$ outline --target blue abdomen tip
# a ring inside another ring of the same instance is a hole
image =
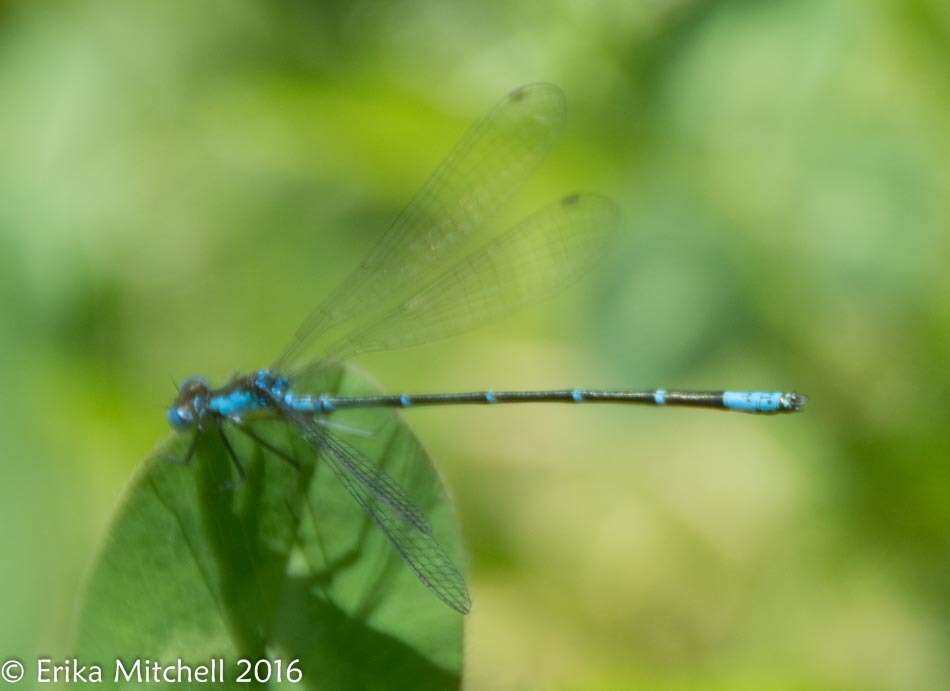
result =
[[[761,413],[778,412],[782,407],[782,392],[723,392],[723,404],[727,409],[745,412],[757,412]]]

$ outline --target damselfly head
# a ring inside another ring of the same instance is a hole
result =
[[[180,385],[178,395],[169,407],[167,414],[167,420],[172,427],[177,430],[186,430],[192,427],[201,417],[206,409],[211,389],[207,381],[200,377],[190,377]]]
[[[210,391],[210,386],[208,382],[205,378],[198,376],[193,376],[184,380],[178,388],[179,390],[179,398],[188,395],[194,395],[195,393],[206,392]]]

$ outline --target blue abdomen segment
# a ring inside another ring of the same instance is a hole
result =
[[[301,395],[299,396],[292,393],[287,393],[283,398],[283,404],[295,411],[303,413],[327,413],[332,412],[337,408],[331,398],[325,395],[317,396]]]
[[[782,392],[761,392],[751,391],[733,392],[727,391],[722,394],[723,406],[728,409],[742,412],[763,413],[769,413],[778,412],[785,409]]]

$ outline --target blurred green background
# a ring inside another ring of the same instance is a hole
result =
[[[769,388],[805,390],[814,402],[803,415],[775,418],[647,409],[542,407],[414,411],[409,419],[438,463],[459,505],[469,550],[475,607],[468,621],[466,685],[472,689],[933,689],[950,687],[950,484],[948,212],[950,208],[950,7],[942,0],[713,1],[426,1],[0,2],[0,458],[0,656],[66,655],[77,594],[125,481],[167,432],[163,412],[176,380],[197,371],[221,379],[272,360],[303,316],[367,250],[471,121],[517,84],[544,79],[562,85],[570,100],[569,127],[518,209],[578,188],[609,193],[624,207],[625,231],[602,274],[557,300],[454,341],[362,361],[389,390],[593,386]]]

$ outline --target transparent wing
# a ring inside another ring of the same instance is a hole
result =
[[[359,452],[312,421],[302,416],[290,417],[307,441],[331,468],[347,490],[380,528],[422,583],[453,609],[464,614],[471,609],[471,601],[463,576],[437,542],[422,511],[416,507],[393,479],[367,461]]]
[[[601,257],[618,226],[618,212],[614,203],[606,197],[585,194],[567,197],[538,211],[479,250],[462,259],[417,292],[365,327],[343,337],[330,348],[325,358],[309,367],[318,367],[365,352],[406,347],[443,339],[479,326],[526,304],[546,298],[588,273]]]
[[[437,272],[458,257],[466,244],[509,199],[541,161],[549,149],[564,119],[565,103],[563,93],[551,84],[531,84],[512,91],[465,134],[411,203],[396,220],[361,264],[302,324],[289,347],[273,367],[277,371],[287,371],[311,350],[317,340],[354,319],[366,322],[406,297],[408,292],[429,282],[432,273]]]

